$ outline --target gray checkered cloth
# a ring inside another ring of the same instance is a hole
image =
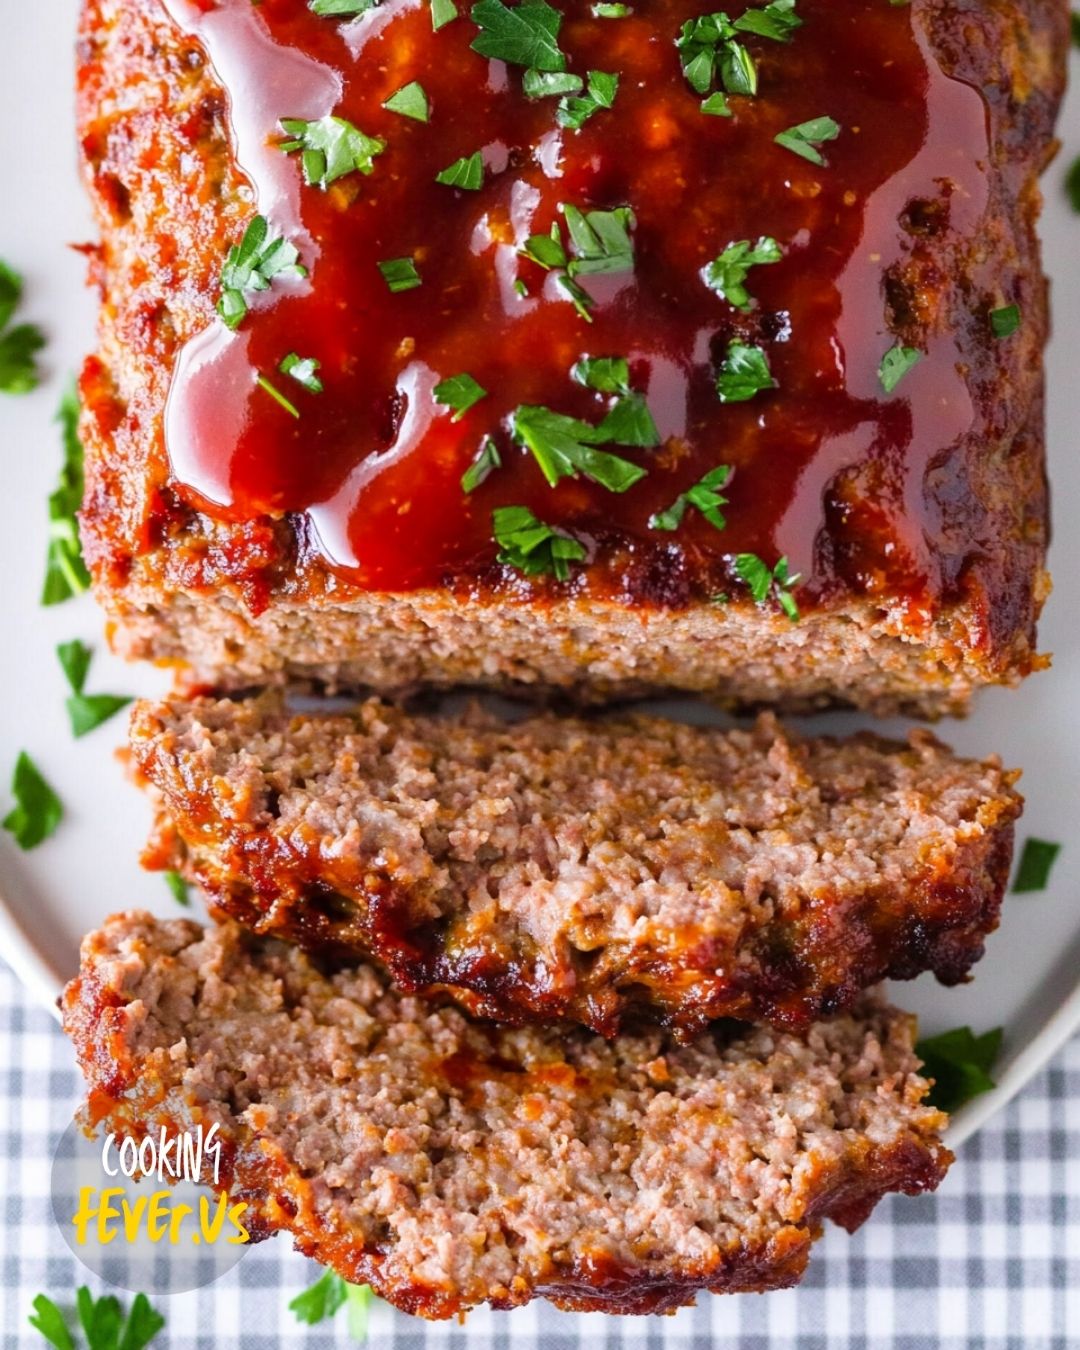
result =
[[[563,1314],[539,1303],[511,1314],[476,1311],[465,1324],[428,1324],[373,1304],[368,1343],[372,1350],[729,1350],[831,1350],[1062,1350],[1080,1346],[1080,1042],[1078,1038],[1007,1108],[966,1145],[940,1192],[932,1198],[886,1200],[854,1238],[832,1228],[818,1246],[801,1289],[765,1296],[705,1297],[673,1318],[627,1318]],[[71,1115],[80,1089],[70,1048],[52,1020],[31,1002],[7,968],[0,965],[0,1190],[5,1216],[0,1231],[4,1347],[45,1347],[26,1321],[35,1295],[45,1291],[59,1303],[70,1303],[79,1283],[103,1289],[74,1259],[52,1220],[49,1198],[50,1161],[61,1128]],[[311,1329],[298,1325],[286,1305],[318,1272],[280,1238],[254,1248],[220,1282],[196,1292],[154,1300],[167,1317],[167,1328],[153,1345],[164,1350],[328,1350],[349,1345],[343,1310],[334,1322]]]

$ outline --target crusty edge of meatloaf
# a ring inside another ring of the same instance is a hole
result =
[[[946,71],[982,89],[988,103],[994,162],[992,211],[972,258],[930,255],[936,286],[946,285],[942,318],[961,326],[979,321],[964,288],[969,264],[1020,303],[1025,323],[1013,341],[994,344],[973,379],[973,399],[983,413],[961,455],[964,493],[947,492],[954,584],[963,599],[934,613],[916,612],[895,597],[846,603],[796,626],[743,605],[688,605],[676,564],[664,578],[627,578],[628,594],[593,603],[520,582],[506,592],[365,594],[328,575],[288,520],[218,525],[180,505],[169,490],[160,423],[176,351],[211,317],[222,239],[237,236],[252,209],[228,147],[225,104],[194,43],[179,39],[156,0],[85,0],[80,52],[79,121],[86,176],[103,236],[93,270],[102,290],[100,351],[83,371],[88,488],[81,526],[97,594],[115,627],[117,647],[129,655],[195,666],[196,678],[234,686],[307,675],[331,685],[391,689],[418,683],[548,686],[602,698],[666,688],[693,690],[744,704],[778,702],[805,708],[845,701],[875,711],[957,712],[979,684],[1013,683],[1036,666],[1034,621],[1048,591],[1040,355],[1048,323],[1035,228],[1040,199],[1036,178],[1049,153],[1064,76],[1068,5],[1035,0],[916,0],[912,8]],[[925,259],[899,281],[918,289]]]
[[[798,1162],[798,1197],[790,1219],[775,1213],[768,1239],[741,1240],[664,1270],[664,1240],[633,1260],[614,1259],[609,1251],[550,1258],[539,1272],[518,1263],[519,1275],[485,1294],[423,1281],[408,1262],[390,1275],[391,1246],[366,1249],[328,1208],[321,1178],[284,1152],[275,1136],[274,1085],[257,1076],[243,1081],[244,1108],[231,1105],[245,1070],[211,1060],[220,1029],[249,999],[253,1018],[288,1017],[281,1033],[313,1047],[309,1066],[334,1048],[314,1050],[315,1038],[345,1024],[344,987],[331,982],[295,950],[253,940],[231,923],[205,931],[185,920],[161,922],[145,914],[117,915],[83,942],[81,973],[67,986],[62,1002],[65,1028],[74,1043],[89,1089],[82,1121],[139,1136],[166,1126],[173,1132],[214,1118],[222,1128],[224,1188],[250,1206],[243,1220],[256,1239],[288,1230],[300,1249],[411,1313],[447,1318],[482,1300],[507,1309],[544,1296],[563,1308],[629,1313],[670,1311],[693,1300],[695,1293],[763,1291],[796,1283],[826,1217],[854,1230],[887,1192],[919,1193],[937,1187],[952,1157],[937,1137],[947,1118],[921,1101],[927,1090],[912,1049],[915,1020],[871,1000],[861,1016],[818,1025],[819,1047],[757,1029],[723,1050],[703,1048],[721,1076],[727,1065],[760,1061],[767,1076],[782,1072],[777,1059],[801,1047],[821,1059],[824,1074],[838,1073],[855,1126],[834,1125],[835,1143],[821,1148],[810,1134]],[[471,1109],[483,1112],[485,1076],[505,1077],[511,1059],[542,1066],[526,1070],[531,1106],[518,1096],[525,1120],[541,1120],[545,1076],[576,1061],[564,1043],[591,1039],[579,1031],[544,1041],[544,1033],[476,1028],[493,1057],[489,1065],[471,1058],[443,1080],[439,1091],[458,1101],[466,1131]],[[444,1015],[411,1001],[378,997],[374,1011],[393,1030],[395,1017],[422,1018],[413,1026],[428,1027]],[[648,1102],[665,1098],[662,1058],[642,1065],[638,1088]],[[632,1064],[658,1047],[652,1042],[641,1052],[626,1038],[619,1045]],[[535,1062],[520,1038],[532,1036],[542,1050]],[[331,1071],[334,1083],[351,1080],[344,1063]],[[448,1010],[440,1025],[447,1029],[461,1015]],[[423,1147],[401,1137],[390,1149]],[[206,1023],[211,1042],[201,1040],[200,1019]]]

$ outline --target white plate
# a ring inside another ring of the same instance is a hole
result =
[[[112,911],[139,905],[167,915],[177,910],[160,876],[140,872],[136,858],[148,824],[148,810],[112,753],[123,736],[124,717],[77,743],[65,725],[65,685],[54,654],[56,643],[75,637],[94,642],[98,652],[88,690],[148,694],[167,686],[160,672],[126,667],[105,653],[99,616],[87,598],[45,611],[37,606],[46,542],[46,502],[61,460],[52,416],[65,378],[92,344],[93,299],[83,288],[85,261],[65,246],[94,237],[76,172],[72,107],[72,46],[77,0],[11,6],[0,56],[0,99],[4,125],[24,128],[0,143],[0,181],[8,184],[0,217],[0,255],[27,275],[25,318],[44,324],[50,336],[45,387],[28,398],[0,398],[0,438],[5,502],[0,540],[0,633],[0,791],[21,748],[29,751],[64,799],[68,814],[56,837],[31,854],[20,854],[6,834],[0,836],[0,949],[39,998],[52,1006],[63,981],[74,971],[79,937]],[[998,750],[1008,764],[1022,767],[1028,806],[1020,831],[1065,844],[1045,894],[1011,898],[974,984],[948,991],[925,979],[896,989],[897,1000],[919,1012],[927,1032],[962,1023],[981,1029],[1003,1024],[1006,1034],[998,1088],[961,1112],[953,1125],[953,1143],[966,1136],[1022,1085],[1080,1023],[1080,609],[1080,532],[1073,514],[1080,505],[1080,457],[1075,453],[1077,354],[1080,349],[1080,218],[1070,213],[1060,188],[1064,167],[1080,150],[1080,98],[1074,90],[1062,121],[1066,152],[1047,176],[1046,254],[1054,285],[1056,336],[1049,356],[1051,465],[1059,530],[1051,560],[1059,584],[1042,624],[1042,646],[1055,654],[1053,671],[1030,679],[1021,691],[990,691],[969,720],[940,729],[960,750],[977,754]],[[852,729],[861,719],[839,714],[814,722],[817,728]]]

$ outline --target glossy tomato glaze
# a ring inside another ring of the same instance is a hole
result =
[[[912,243],[904,218],[912,203],[947,200],[951,230],[973,236],[987,206],[987,118],[981,94],[939,70],[908,8],[870,0],[798,0],[802,25],[786,44],[744,34],[761,72],[757,98],[730,96],[731,118],[708,116],[682,74],[674,41],[684,20],[704,12],[693,0],[652,0],[621,20],[595,18],[588,4],[567,5],[559,40],[572,72],[618,72],[618,97],[577,131],[558,128],[555,98],[526,99],[521,71],[470,50],[479,30],[466,13],[435,33],[426,2],[388,0],[354,22],[318,16],[299,0],[163,0],[174,21],[202,42],[228,97],[237,159],[253,185],[256,209],[298,247],[308,280],[276,280],[233,334],[218,320],[181,352],[165,422],[176,490],[201,511],[224,520],[306,514],[310,539],[333,571],[362,588],[402,590],[465,580],[493,568],[492,509],[520,504],[587,544],[589,584],[617,592],[620,569],[676,566],[703,595],[730,583],[734,555],[749,551],[803,573],[800,606],[852,588],[917,598],[940,588],[924,480],[933,459],[968,432],[975,418],[958,339],[950,330],[924,333],[924,358],[888,396],[877,368],[898,337],[890,329],[885,283]],[[578,477],[549,487],[530,451],[512,442],[507,421],[517,405],[536,404],[596,423],[610,401],[571,380],[572,364],[584,354],[629,357],[633,387],[644,392],[664,443],[655,449],[605,447],[648,471],[622,495]],[[530,234],[548,232],[562,202],[593,210],[629,205],[635,214],[633,273],[580,279],[598,303],[588,323],[538,265],[518,253]],[[299,155],[282,153],[280,118],[316,119],[332,111],[387,143],[369,176],[353,173],[324,190],[304,184]],[[748,273],[754,310],[745,315],[704,285],[700,270],[735,240],[777,239],[784,259]],[[715,373],[733,337],[764,347],[778,387],[737,405],[719,401]],[[691,509],[675,534],[650,528],[649,519],[720,463],[732,466],[722,531]],[[843,128],[818,167],[773,142],[778,131],[826,115]],[[882,495],[850,530],[837,476],[870,460]],[[431,395],[438,381],[466,371],[490,392],[457,422]],[[504,462],[472,495],[459,481],[486,434],[495,437]],[[385,111],[383,101],[415,79],[431,100],[428,125]],[[440,185],[435,174],[480,149],[486,178],[479,192]],[[277,369],[289,352],[320,360],[324,393],[311,393]],[[376,262],[414,255],[422,286],[391,294]],[[255,383],[261,373],[301,412],[295,419]]]

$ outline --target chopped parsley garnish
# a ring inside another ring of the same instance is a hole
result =
[[[78,433],[80,407],[75,384],[72,380],[61,400],[56,419],[61,425],[64,456],[58,485],[49,498],[49,540],[45,579],[41,599],[42,606],[52,606],[84,593],[90,586],[90,577],[82,556],[78,531],[77,516],[83,496],[83,448]]]
[[[333,115],[328,115],[316,121],[281,119],[281,126],[292,139],[282,142],[279,147],[285,153],[300,152],[305,183],[324,189],[339,179],[353,172],[369,175],[373,172],[375,157],[383,152],[386,144],[383,139],[368,136],[347,120]]]
[[[701,111],[706,114],[716,116],[729,117],[733,115],[725,94],[721,90],[712,94],[701,103]]]
[[[755,603],[761,607],[773,598],[787,616],[795,623],[800,617],[796,602],[791,592],[800,580],[800,574],[790,575],[788,559],[782,556],[771,570],[756,554],[744,553],[736,556],[734,566],[736,574],[748,588]]]
[[[528,508],[521,506],[496,508],[493,514],[494,537],[500,548],[497,558],[499,562],[513,567],[527,575],[551,574],[561,581],[568,580],[571,562],[584,562],[588,553],[579,541],[539,520]]]
[[[348,1331],[352,1339],[362,1342],[367,1339],[370,1306],[375,1296],[370,1286],[350,1284],[334,1271],[327,1269],[311,1287],[292,1300],[288,1305],[300,1323],[315,1325],[335,1315],[342,1307],[347,1305]]]
[[[557,43],[563,15],[544,0],[527,0],[512,6],[500,0],[479,0],[471,9],[471,19],[482,31],[471,45],[473,50],[487,57],[541,71],[560,72],[566,70],[566,59]]]
[[[650,528],[665,531],[673,531],[678,529],[688,509],[693,506],[711,524],[718,530],[726,528],[726,520],[719,508],[728,502],[720,491],[727,483],[732,473],[731,465],[720,465],[703,476],[699,482],[677,497],[670,507],[652,516],[648,522]]]
[[[541,406],[521,405],[513,412],[511,425],[514,437],[531,451],[549,484],[554,487],[563,477],[575,477],[580,474],[613,492],[622,493],[646,476],[646,470],[621,457],[595,448],[597,444],[625,444],[610,434],[612,429],[603,423],[598,427]]]
[[[455,0],[430,0],[431,16],[433,31],[437,32],[442,28],[457,18],[459,12]]]
[[[221,276],[222,293],[217,306],[220,316],[230,329],[236,330],[248,312],[246,293],[266,291],[276,277],[307,277],[307,269],[300,264],[298,251],[292,243],[279,236],[271,237],[269,225],[265,217],[258,215],[249,224],[240,244],[231,246]]]
[[[553,223],[549,235],[537,234],[529,237],[520,253],[545,269],[558,272],[557,282],[568,295],[583,318],[591,321],[592,298],[575,279],[582,274],[616,273],[633,269],[634,259],[633,244],[630,232],[636,222],[632,210],[627,206],[608,211],[592,211],[584,213],[571,204],[561,204],[566,219],[573,257],[566,250],[558,221]]]
[[[571,377],[577,382],[602,394],[617,395],[596,432],[596,440],[627,446],[654,447],[660,443],[660,436],[644,396],[640,392],[632,390],[629,383],[629,365],[625,358],[608,357],[596,358],[585,355],[571,369]]]
[[[95,1299],[87,1287],[79,1287],[76,1297],[77,1316],[86,1340],[87,1350],[144,1350],[165,1326],[165,1318],[153,1308],[144,1294],[136,1295],[127,1317],[115,1296],[108,1295]],[[34,1314],[29,1317],[29,1323],[56,1350],[75,1350],[75,1342],[65,1316],[54,1302],[44,1295],[38,1295],[33,1302]]]
[[[400,258],[379,261],[377,265],[389,289],[393,293],[414,289],[423,283],[412,256]]]
[[[931,1104],[950,1114],[970,1100],[996,1086],[991,1072],[1000,1052],[1004,1030],[1000,1026],[977,1037],[967,1025],[917,1042],[916,1053],[923,1062],[926,1076],[935,1080],[927,1098]]]
[[[502,463],[498,449],[492,437],[485,437],[477,454],[462,477],[461,482],[462,490],[467,494],[472,494]]]
[[[716,385],[718,396],[724,403],[748,401],[760,392],[778,386],[772,375],[764,348],[733,340],[717,376]]]
[[[751,268],[760,265],[776,264],[783,256],[781,246],[772,237],[762,236],[753,245],[746,239],[729,244],[719,256],[702,270],[702,278],[707,286],[738,309],[749,313],[753,307],[753,302],[744,283]]]
[[[534,99],[580,92],[584,87],[584,79],[579,75],[567,72],[552,72],[530,69],[525,71],[523,78],[523,92],[529,99]]]
[[[316,14],[322,16],[356,16],[367,12],[379,4],[381,0],[310,0],[309,8]]]
[[[484,170],[481,152],[477,151],[470,155],[460,158],[436,175],[435,181],[441,184],[468,190],[478,190],[483,186]]]
[[[794,30],[801,26],[802,22],[795,13],[795,0],[772,0],[762,8],[749,8],[734,23],[734,28],[738,31],[752,33],[781,42],[789,41]]]
[[[301,415],[299,410],[267,377],[257,372],[255,384],[270,396],[278,405],[295,419],[299,419]]]
[[[922,360],[923,354],[917,349],[897,344],[886,353],[879,366],[879,379],[882,387],[886,393],[892,393],[907,373]]]
[[[994,338],[1001,339],[1011,336],[1019,329],[1021,321],[1021,312],[1019,306],[1015,303],[1007,306],[995,309],[990,312],[990,324]]]
[[[384,108],[397,114],[427,124],[430,116],[430,105],[426,92],[418,82],[412,81],[402,87],[383,103]]]
[[[1052,867],[1061,849],[1060,844],[1032,837],[1028,837],[1025,841],[1012,890],[1018,894],[1042,891],[1046,889]]]
[[[571,377],[577,382],[600,393],[618,394],[629,393],[629,364],[625,358],[611,357],[594,357],[584,354],[571,369]]]
[[[592,115],[601,109],[609,109],[613,106],[619,83],[619,75],[598,71],[589,71],[586,92],[580,95],[570,94],[560,99],[556,114],[557,123],[564,128],[576,130],[581,128]]]
[[[615,19],[627,17],[633,12],[630,5],[623,3],[614,3],[601,2],[592,5],[591,11],[594,17],[600,18]]]
[[[434,387],[433,396],[437,402],[453,409],[452,421],[460,421],[465,412],[487,396],[487,392],[467,371],[447,378]]]
[[[169,871],[164,874],[164,880],[176,903],[184,907],[190,907],[189,885],[180,873],[173,871]]]
[[[837,139],[841,130],[840,126],[832,117],[822,116],[792,127],[776,135],[774,139],[776,143],[805,159],[819,166],[826,166],[826,161],[818,148],[823,144]]]
[[[757,68],[748,51],[736,38],[737,29],[723,12],[699,16],[684,23],[676,43],[684,76],[694,91],[702,96],[708,94],[718,73],[724,89],[729,93],[740,95],[754,95],[757,90]]]
[[[63,817],[63,806],[56,794],[27,754],[20,752],[12,777],[11,793],[16,805],[2,821],[2,828],[12,834],[18,846],[25,852],[35,848],[54,834]]]
[[[34,355],[45,346],[45,336],[35,325],[23,324],[8,327],[22,297],[23,285],[21,276],[0,260],[0,393],[23,394],[36,388],[40,379]]]
[[[130,697],[106,694],[85,695],[84,688],[92,657],[92,650],[79,640],[59,645],[57,649],[58,658],[72,692],[65,702],[73,735],[80,738],[105,723],[133,701]]]
[[[1070,15],[1071,25],[1071,35],[1073,46],[1080,49],[1080,12],[1073,10]]]
[[[324,388],[323,384],[317,373],[321,365],[320,361],[312,357],[300,357],[296,352],[288,354],[279,365],[279,371],[290,376],[311,393],[322,393]]]
[[[1080,213],[1080,156],[1073,161],[1065,177],[1065,189],[1072,208],[1074,212]]]

